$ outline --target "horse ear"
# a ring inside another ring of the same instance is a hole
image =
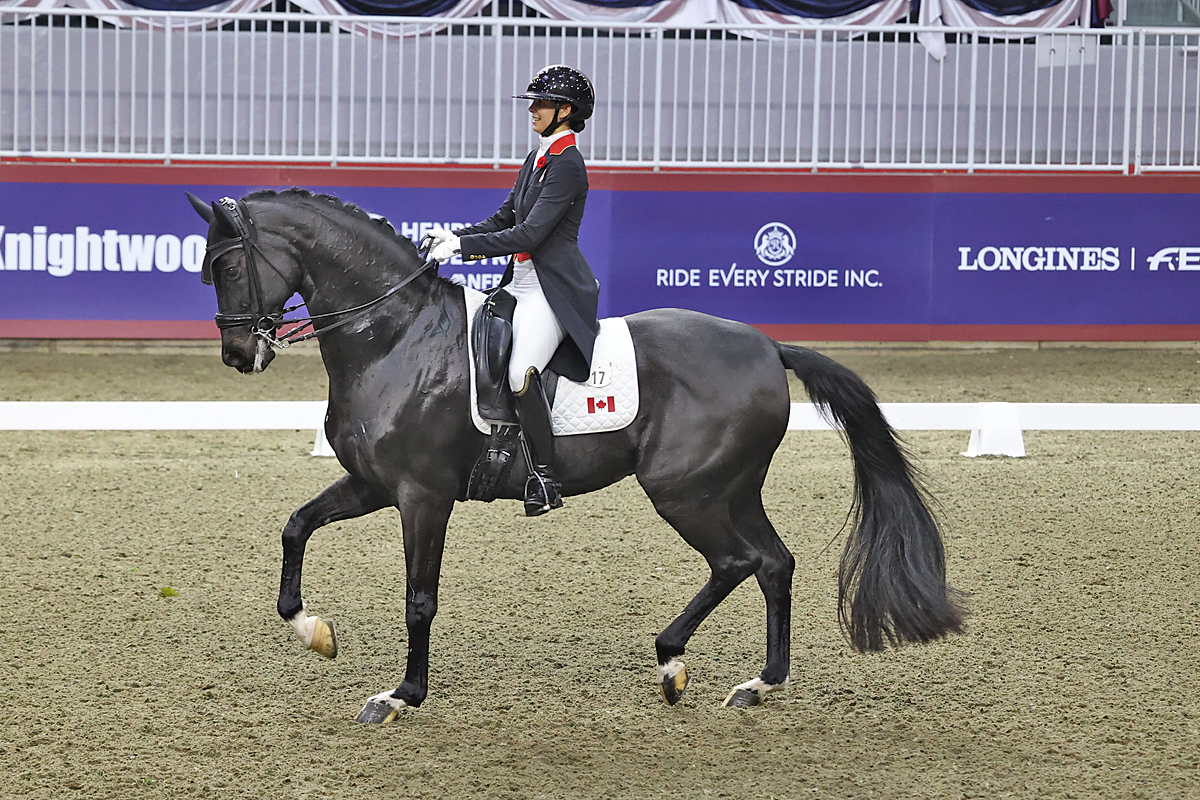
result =
[[[188,199],[194,209],[207,223],[211,224],[215,218],[211,207],[197,196],[189,192],[185,192]]]
[[[211,205],[211,211],[214,216],[218,231],[231,237],[235,237],[239,234],[237,224],[231,212],[224,206],[214,201]]]

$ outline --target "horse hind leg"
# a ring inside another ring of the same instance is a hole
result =
[[[768,693],[786,685],[789,679],[790,658],[791,587],[795,561],[769,521],[762,506],[761,497],[757,497],[737,518],[738,532],[752,542],[762,557],[762,563],[755,575],[766,602],[767,640],[767,656],[766,665],[759,677],[735,687],[723,703],[728,707],[750,707],[762,703]]]
[[[660,692],[667,703],[673,705],[682,697],[690,682],[682,657],[689,639],[704,620],[737,586],[760,569],[763,557],[736,533],[725,508],[717,508],[684,514],[659,512],[684,540],[705,558],[711,569],[710,579],[676,619],[655,638]]]
[[[387,504],[364,482],[347,474],[330,486],[315,498],[293,513],[282,534],[283,558],[279,597],[277,603],[278,614],[289,624],[306,647],[329,659],[335,658],[339,651],[334,621],[307,614],[301,591],[301,576],[306,543],[315,530],[332,522],[359,517],[377,510]]]

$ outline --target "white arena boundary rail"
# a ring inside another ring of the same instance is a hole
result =
[[[881,403],[881,409],[896,430],[932,430],[971,431],[965,456],[995,455],[1024,457],[1023,430],[1079,431],[1200,431],[1200,404],[1050,403],[979,402],[975,403]],[[313,455],[333,455],[323,433],[326,403],[322,401],[0,401],[0,431],[58,430],[101,431],[166,430],[316,430]],[[814,405],[794,403],[791,408],[788,430],[831,430]]]
[[[8,8],[0,9],[0,158],[65,158],[172,162],[519,164],[530,143],[524,108],[510,97],[542,64],[570,62],[591,75],[600,92],[597,112],[580,144],[589,163],[597,166],[766,168],[773,169],[1065,170],[1127,172],[1200,170],[1200,31],[1176,28],[961,29],[908,25],[799,28],[764,25],[708,25],[700,28],[483,17],[465,19],[324,16],[308,14],[173,12]],[[936,59],[919,39],[946,43]]]

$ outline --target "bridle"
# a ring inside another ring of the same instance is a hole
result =
[[[216,202],[232,216],[237,233],[235,237],[208,243],[201,270],[201,281],[206,285],[214,285],[212,267],[215,260],[231,251],[241,249],[245,261],[252,312],[236,314],[217,313],[214,318],[217,327],[222,330],[249,325],[251,334],[273,347],[284,349],[295,343],[303,342],[361,319],[438,262],[427,258],[428,241],[418,253],[427,257],[419,268],[375,299],[351,308],[320,314],[288,318],[284,315],[304,307],[303,303],[283,308],[279,312],[271,313],[266,310],[260,276],[255,257],[256,252],[286,284],[287,278],[266,256],[257,245],[257,230],[243,201],[226,197]],[[345,314],[354,315],[317,329],[316,322]],[[275,333],[286,325],[294,325],[280,336]]]

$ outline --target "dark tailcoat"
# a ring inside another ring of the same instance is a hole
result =
[[[538,160],[536,150],[530,153],[519,172],[514,188],[496,214],[480,223],[455,231],[460,238],[462,257],[466,259],[528,253],[531,257],[545,297],[568,336],[548,364],[549,368],[571,380],[582,381],[588,379],[594,343],[598,330],[597,314],[599,290],[598,283],[578,245],[578,234],[588,191],[588,182],[583,158],[574,144],[574,135],[567,135],[555,141],[545,156]],[[513,279],[513,266],[511,262],[501,281],[501,287]]]

